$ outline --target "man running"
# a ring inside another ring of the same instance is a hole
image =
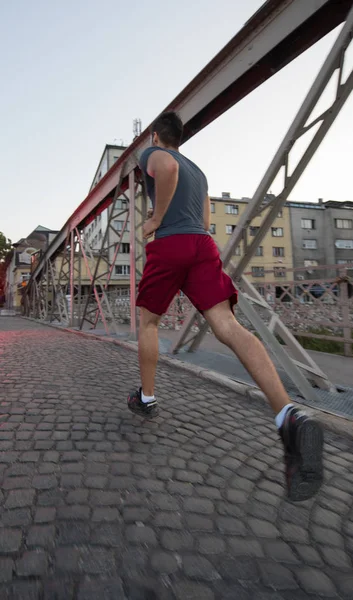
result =
[[[267,397],[275,415],[275,421],[284,446],[288,496],[293,502],[311,498],[320,488],[323,478],[322,454],[323,444],[323,433],[318,423],[293,406],[265,349],[259,340],[236,321],[233,312],[237,299],[237,292],[230,278],[223,270],[218,248],[208,232],[210,227],[210,202],[206,177],[198,167],[179,152],[184,126],[175,112],[164,112],[154,123],[152,129],[152,146],[142,153],[140,164],[146,178],[148,194],[152,201],[153,213],[143,226],[144,238],[150,238],[155,232],[155,240],[146,246],[147,261],[139,288],[137,304],[140,308],[139,358],[142,387],[128,396],[128,406],[131,411],[147,417],[152,417],[157,414],[158,409],[154,391],[156,370],[158,358],[158,328],[161,317],[166,312],[175,295],[182,290],[207,321],[217,339],[233,350],[235,354]]]

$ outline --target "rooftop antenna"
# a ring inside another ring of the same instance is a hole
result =
[[[134,140],[141,135],[142,129],[142,124],[141,119],[137,118],[133,120],[133,140]]]

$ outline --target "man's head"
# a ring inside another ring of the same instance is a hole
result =
[[[152,143],[153,145],[167,148],[178,149],[181,142],[183,130],[183,124],[179,116],[173,111],[169,111],[161,114],[155,121],[152,126]]]

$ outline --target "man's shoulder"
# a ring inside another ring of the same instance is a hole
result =
[[[144,168],[148,165],[147,164],[148,159],[153,152],[157,150],[158,150],[158,148],[153,146],[147,148],[141,153],[139,161],[140,162],[140,166]]]

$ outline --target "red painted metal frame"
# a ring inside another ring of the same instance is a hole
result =
[[[93,281],[93,276],[89,265],[88,258],[85,251],[78,229],[75,229],[82,255],[91,284]],[[109,328],[107,324],[102,306],[100,300],[98,291],[94,285],[93,291],[97,304],[99,313],[101,317],[106,333],[109,334]],[[73,296],[71,301],[73,305]]]
[[[136,198],[135,171],[129,173],[129,192],[130,214],[130,295],[131,317],[131,338],[135,340],[137,337],[137,328],[136,305],[136,246],[135,218]]]

